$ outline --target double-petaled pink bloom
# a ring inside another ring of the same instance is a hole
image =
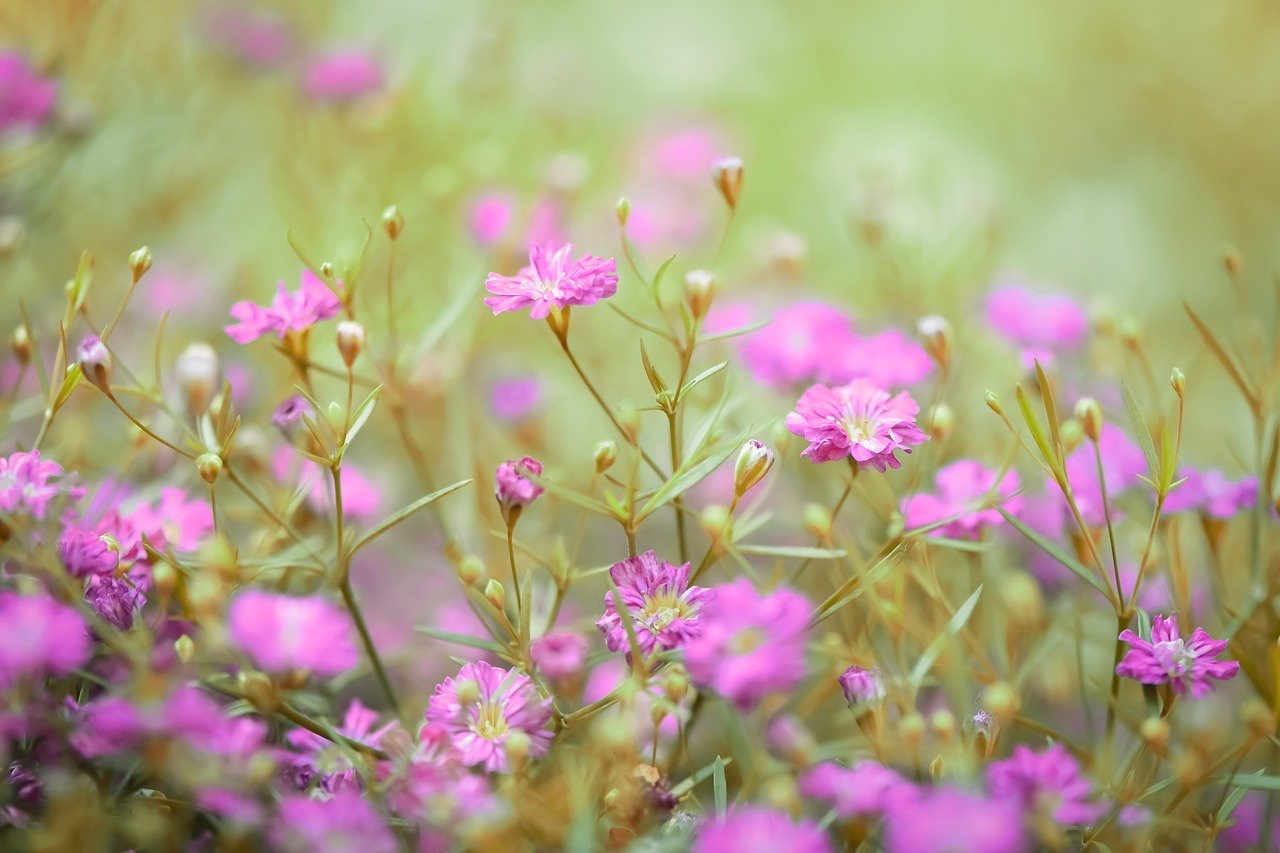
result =
[[[273,333],[283,340],[289,332],[303,332],[316,323],[337,315],[343,306],[339,297],[309,270],[303,269],[299,290],[288,292],[284,281],[278,282],[278,292],[270,306],[261,306],[248,301],[239,301],[233,304],[229,314],[240,322],[224,327],[226,334],[239,344],[247,344],[269,333]]]
[[[614,295],[618,282],[615,260],[586,255],[575,260],[572,255],[572,245],[567,243],[557,248],[534,243],[530,247],[530,264],[513,277],[491,273],[486,280],[486,290],[493,295],[483,301],[496,314],[528,308],[530,317],[536,319],[546,318],[552,309],[591,304]]]
[[[548,754],[553,733],[548,726],[552,715],[551,699],[542,699],[529,677],[512,670],[501,669],[482,661],[463,666],[456,677],[446,679],[436,688],[426,711],[427,723],[441,726],[447,731],[458,760],[469,766],[481,765],[487,772],[506,772],[509,766],[506,746],[512,732],[521,732],[528,737],[528,756],[537,758]]]
[[[657,649],[665,650],[681,647],[702,633],[701,614],[704,606],[714,595],[713,590],[689,585],[690,563],[677,566],[660,560],[652,550],[613,564],[610,574],[631,616],[637,643],[645,656]],[[629,651],[629,640],[612,590],[604,595],[605,615],[596,623],[611,652]]]
[[[814,462],[829,462],[851,457],[860,467],[873,467],[880,471],[901,467],[895,452],[911,453],[911,446],[922,444],[928,437],[916,424],[919,407],[908,393],[903,392],[891,397],[888,392],[864,379],[856,379],[848,384],[833,388],[818,383],[806,390],[784,422],[788,430],[810,442],[802,454]]]
[[[1203,628],[1196,628],[1188,640],[1181,637],[1175,616],[1165,617],[1158,615],[1153,620],[1150,642],[1127,628],[1118,638],[1131,646],[1116,668],[1117,674],[1151,685],[1168,684],[1176,694],[1200,698],[1212,689],[1212,682],[1229,680],[1239,672],[1240,664],[1235,660],[1215,660],[1228,647],[1228,640],[1214,640]]]
[[[508,460],[497,467],[495,474],[495,496],[504,513],[512,509],[526,507],[542,494],[545,490],[532,481],[526,478],[525,474],[541,475],[544,466],[532,457],[526,456],[519,460]]]

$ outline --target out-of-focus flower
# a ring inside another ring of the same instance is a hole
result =
[[[1151,640],[1144,640],[1128,628],[1119,635],[1119,639],[1129,644],[1130,648],[1115,669],[1118,674],[1146,684],[1169,684],[1175,693],[1199,699],[1212,689],[1212,681],[1224,681],[1235,677],[1241,665],[1235,660],[1215,660],[1228,646],[1227,640],[1215,640],[1202,628],[1197,627],[1188,640],[1181,637],[1175,616],[1165,617],[1158,614],[1153,620]]]
[[[878,701],[884,698],[886,694],[883,678],[878,667],[867,669],[857,666],[850,666],[839,676],[838,681],[847,702],[851,705],[858,705]]]
[[[535,475],[542,475],[542,464],[532,457],[526,456],[519,460],[508,460],[497,467],[495,474],[495,496],[505,515],[513,509],[523,509],[544,493],[544,489],[525,477],[526,472]]]
[[[693,853],[722,853],[726,851],[787,851],[791,853],[831,853],[834,849],[827,835],[813,822],[806,820],[796,822],[787,814],[755,806],[749,806],[736,809],[722,817],[705,822],[699,829],[692,849]]]
[[[327,799],[316,799],[302,794],[287,796],[280,801],[277,821],[270,831],[271,848],[287,853],[311,853],[322,850],[328,853],[395,853],[399,848],[394,834],[371,804],[354,791],[344,790]]]
[[[81,756],[90,759],[108,755],[117,755],[136,747],[143,739],[150,737],[169,737],[184,739],[194,748],[218,754],[234,755],[237,742],[241,744],[246,733],[242,723],[222,716],[221,709],[215,701],[196,687],[182,684],[167,695],[144,702],[132,702],[121,696],[110,695],[77,708],[77,728],[71,739],[72,745]],[[239,753],[242,758],[261,744],[264,729],[257,728],[258,737]]]
[[[516,422],[529,417],[540,405],[543,397],[541,380],[536,376],[531,375],[504,378],[494,381],[490,387],[490,409],[496,419],[505,422]]]
[[[240,322],[224,327],[224,332],[238,344],[247,344],[270,332],[283,340],[288,332],[303,332],[316,323],[334,317],[341,309],[341,301],[337,295],[309,270],[303,269],[299,290],[288,292],[284,281],[278,282],[278,292],[270,306],[261,306],[248,301],[235,302],[230,311],[232,318]]]
[[[427,721],[444,727],[448,732],[458,759],[468,766],[482,766],[487,772],[506,772],[509,766],[506,745],[512,732],[521,732],[528,737],[528,756],[538,758],[547,754],[554,733],[549,728],[552,712],[552,700],[541,698],[529,677],[512,670],[500,669],[482,661],[463,666],[456,677],[446,678],[433,692],[426,714]]]
[[[995,508],[973,511],[994,488],[1001,501],[999,505],[1011,513],[1017,513],[1022,503],[1016,495],[1020,485],[1017,473],[1010,469],[996,485],[998,473],[973,460],[959,460],[940,469],[935,478],[936,494],[915,494],[903,503],[903,510],[906,526],[913,528],[927,526],[955,516],[959,517],[931,531],[931,535],[962,539],[977,539],[984,527],[1002,524],[1004,519]]]
[[[108,623],[123,631],[129,630],[146,601],[146,596],[131,582],[120,577],[98,575],[90,577],[86,584],[85,599],[96,612]]]
[[[880,471],[901,467],[895,452],[911,452],[911,446],[923,443],[929,437],[917,426],[915,417],[920,409],[908,393],[902,392],[892,397],[887,392],[865,380],[857,379],[846,385],[833,388],[818,383],[806,390],[784,422],[788,430],[810,442],[801,455],[815,462],[835,461],[849,456],[862,467],[873,467]]]
[[[831,762],[825,762],[806,772],[799,781],[799,790],[802,795],[816,799],[836,810],[840,818],[846,820],[875,818],[901,800],[916,796],[916,788],[892,770],[872,761],[861,761],[850,769]]]
[[[306,790],[314,785],[324,792],[331,794],[345,788],[359,791],[360,776],[350,759],[348,750],[336,747],[331,741],[304,729],[296,728],[290,730],[286,736],[288,743],[298,754],[292,757],[289,771],[292,779],[299,789]],[[338,733],[357,742],[373,747],[381,746],[384,737],[399,726],[394,721],[375,728],[379,715],[356,700],[352,700],[345,715],[342,725],[336,729]]]
[[[1139,476],[1147,471],[1145,457],[1140,447],[1119,427],[1109,423],[1103,425],[1097,447],[1102,459],[1102,467],[1107,489],[1107,500],[1115,514],[1115,496],[1139,482]],[[1082,516],[1090,525],[1102,525],[1107,521],[1093,443],[1085,442],[1066,459],[1066,474]]]
[[[272,457],[272,471],[278,480],[287,481],[291,475],[291,467],[296,465],[296,478],[300,489],[306,492],[309,509],[318,514],[330,514],[333,510],[333,502],[331,498],[332,478],[328,471],[312,460],[298,455],[290,447],[280,447]],[[344,460],[339,473],[342,491],[344,517],[355,519],[367,519],[375,517],[381,504],[380,490],[350,461]]]
[[[61,493],[67,493],[74,498],[81,494],[80,490],[72,487],[64,482],[54,483],[54,479],[60,477],[63,472],[62,466],[52,460],[42,459],[39,451],[16,451],[7,457],[0,457],[0,511],[11,514],[26,514],[43,521],[50,502]]]
[[[1228,520],[1241,510],[1250,508],[1255,504],[1257,495],[1257,477],[1247,476],[1237,481],[1231,481],[1219,470],[1214,469],[1202,471],[1190,469],[1180,473],[1186,480],[1167,495],[1162,512],[1169,513],[1196,510],[1211,518]]]
[[[816,378],[830,353],[841,348],[853,338],[853,324],[844,312],[832,305],[816,301],[800,301],[777,310],[768,325],[746,338],[741,344],[740,351],[745,365],[757,382],[781,389]]]
[[[714,592],[703,587],[689,586],[690,563],[677,566],[660,560],[653,550],[615,563],[610,569],[610,575],[631,615],[637,642],[643,654],[647,656],[657,649],[665,650],[682,647],[702,633],[702,613]],[[613,652],[629,651],[629,641],[612,589],[604,594],[605,605],[604,616],[596,623],[604,637],[606,645]]]
[[[52,113],[57,99],[58,85],[55,80],[40,76],[25,57],[16,50],[0,51],[0,134],[15,131],[32,132],[38,130]]]
[[[248,654],[259,667],[269,672],[286,673],[296,670],[305,670],[324,677],[336,675],[354,666],[358,658],[352,636],[350,619],[338,606],[319,596],[297,597],[247,589],[237,595],[231,604],[228,616],[228,629],[232,641]]]
[[[572,255],[572,245],[567,243],[557,248],[536,243],[530,245],[530,263],[513,278],[490,272],[485,287],[492,295],[483,301],[496,314],[529,308],[529,317],[536,319],[546,318],[552,309],[591,304],[614,295],[618,283],[615,260],[586,255],[575,260]]]
[[[106,575],[114,571],[119,562],[119,555],[115,549],[95,531],[77,527],[67,527],[59,539],[57,545],[59,556],[70,575],[81,580],[91,575]]]
[[[934,370],[934,362],[923,347],[897,329],[888,329],[869,337],[853,335],[842,341],[835,341],[832,349],[823,354],[814,377],[817,381],[829,384],[843,384],[861,378],[885,388],[903,387],[921,382]]]
[[[192,551],[198,548],[204,537],[213,530],[213,514],[211,505],[203,499],[189,497],[183,489],[175,487],[164,487],[156,504],[142,504],[131,515],[131,521],[159,548],[170,546],[179,551]]]
[[[781,588],[767,595],[759,595],[749,579],[741,578],[734,582],[714,589],[714,597],[702,607],[702,634],[690,639],[685,646],[685,662],[691,678],[696,685],[713,689],[743,710],[750,710],[769,694],[788,691],[803,679],[805,662],[804,635],[812,608],[803,596],[787,588]]]
[[[1268,796],[1263,792],[1251,792],[1244,797],[1231,815],[1233,824],[1223,829],[1215,839],[1216,849],[1225,853],[1248,853],[1262,849],[1280,849],[1280,820],[1273,816],[1268,804]],[[1270,818],[1271,824],[1264,830],[1264,823]]]
[[[479,196],[472,201],[468,217],[469,230],[476,242],[482,246],[490,246],[498,242],[503,236],[510,224],[515,204],[510,194],[499,192],[490,192]]]
[[[7,686],[17,679],[50,675],[65,675],[86,662],[90,656],[90,637],[84,620],[75,610],[54,600],[46,594],[24,596],[0,590],[0,686]]]
[[[583,672],[588,644],[587,639],[580,634],[564,632],[546,635],[530,643],[530,656],[534,664],[542,674],[551,679],[571,678]]]
[[[949,788],[922,791],[920,796],[896,801],[886,815],[884,839],[885,848],[893,853],[937,853],[942,850],[951,853],[1021,853],[1029,849],[1024,833],[1021,813],[1015,804],[1007,801],[988,799],[979,795]]]
[[[213,43],[241,62],[257,68],[269,68],[281,62],[288,56],[294,45],[294,34],[287,21],[275,15],[232,6],[225,6],[214,10],[208,15],[205,27],[205,36]]]
[[[1083,341],[1088,329],[1088,318],[1083,308],[1072,298],[1063,294],[1040,293],[1017,283],[1007,283],[997,287],[989,294],[986,305],[986,314],[989,324],[1012,344],[1027,350],[1053,350],[1077,346]]]
[[[1018,804],[1027,813],[1041,813],[1064,825],[1088,825],[1107,811],[1108,805],[1094,800],[1094,784],[1083,774],[1079,765],[1062,744],[1054,744],[1038,754],[1025,745],[1016,746],[1010,758],[990,764],[987,769],[988,785],[993,796]]]
[[[341,103],[354,101],[379,91],[384,86],[384,76],[381,64],[371,55],[363,51],[347,49],[330,52],[311,60],[305,71],[303,85],[306,94],[316,101]]]
[[[202,342],[193,342],[187,346],[177,359],[174,370],[176,380],[184,400],[190,411],[198,415],[204,414],[218,389],[220,370],[217,354],[211,346]]]
[[[292,436],[298,424],[302,422],[302,415],[311,413],[311,405],[303,396],[294,394],[282,402],[272,414],[271,422],[288,437]]]

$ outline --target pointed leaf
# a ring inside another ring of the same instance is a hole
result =
[[[918,687],[926,676],[947,642],[959,634],[970,618],[983,591],[983,586],[979,585],[966,601],[961,605],[949,621],[945,629],[930,645],[919,658],[909,677],[909,682]]]
[[[361,548],[397,525],[415,513],[441,498],[473,482],[473,479],[467,479],[455,483],[412,502],[384,520],[363,535],[351,548],[352,555]]]

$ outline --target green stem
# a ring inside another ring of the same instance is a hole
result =
[[[515,554],[513,536],[514,525],[508,523],[507,528],[507,548],[512,582],[515,595],[518,613],[523,613],[523,608],[521,592],[518,576]]]
[[[344,580],[340,588],[345,604],[352,618],[371,665],[394,714],[400,718],[400,706],[394,689],[382,662],[349,582],[349,580]]]

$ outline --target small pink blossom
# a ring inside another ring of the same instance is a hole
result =
[[[213,530],[213,511],[208,501],[198,498],[190,498],[182,488],[166,487],[161,490],[159,499],[153,504],[144,504],[133,512],[132,522],[146,532],[158,549],[168,545],[179,551],[192,551],[198,548],[203,538]]]
[[[16,51],[0,51],[0,133],[15,131],[33,132],[39,129],[51,115],[57,99],[58,85],[55,80],[40,76],[24,55]]]
[[[514,201],[508,193],[492,192],[481,195],[472,201],[468,218],[470,233],[477,243],[482,246],[490,246],[498,242],[507,230],[513,217]]]
[[[832,762],[825,762],[806,772],[799,780],[799,790],[803,796],[815,799],[834,809],[842,820],[876,818],[900,801],[916,796],[915,787],[895,772],[874,761],[862,761],[848,769]]]
[[[583,672],[589,642],[581,634],[565,632],[545,635],[530,644],[530,656],[538,671],[548,678],[553,679],[573,678]]]
[[[860,705],[881,700],[886,694],[884,681],[878,666],[867,669],[857,666],[850,666],[839,676],[838,681],[847,702],[851,705]]]
[[[323,677],[336,675],[354,666],[358,659],[349,618],[338,606],[319,596],[296,597],[247,588],[233,599],[228,616],[228,629],[232,641],[249,655],[257,666],[269,672],[286,673],[296,670],[306,670]]]
[[[270,832],[271,849],[287,853],[313,853],[318,850],[327,853],[395,853],[399,848],[395,835],[371,804],[354,791],[344,790],[327,799],[316,799],[304,794],[286,796],[280,802],[277,822]]]
[[[840,349],[853,339],[853,324],[843,311],[826,303],[814,301],[800,301],[777,310],[768,325],[745,338],[739,347],[743,360],[755,381],[780,389],[815,379],[832,351]]]
[[[706,822],[699,828],[691,853],[723,853],[727,851],[787,851],[791,853],[832,853],[835,849],[827,835],[813,822],[806,820],[795,822],[789,815],[757,806],[747,806],[733,810],[724,816]]]
[[[522,508],[529,505],[543,493],[544,489],[525,477],[526,472],[536,476],[542,474],[542,464],[532,457],[526,456],[519,460],[508,460],[497,467],[495,474],[495,497],[505,512],[517,508]]]
[[[1175,693],[1197,699],[1211,691],[1214,681],[1225,681],[1235,677],[1241,665],[1235,660],[1215,660],[1227,649],[1228,641],[1214,639],[1202,628],[1197,627],[1189,639],[1181,638],[1175,616],[1165,617],[1157,614],[1153,622],[1150,641],[1143,639],[1128,628],[1119,635],[1120,640],[1129,644],[1130,648],[1116,668],[1116,673],[1144,684],[1169,684]]]
[[[1023,348],[1052,350],[1077,346],[1083,341],[1088,329],[1088,319],[1084,310],[1070,296],[1038,292],[1016,283],[1007,283],[995,288],[988,297],[986,305],[987,320],[997,331],[1013,344]]]
[[[384,75],[380,63],[369,54],[358,50],[337,50],[315,58],[310,62],[305,71],[303,86],[308,96],[317,101],[340,103],[353,101],[377,92],[384,86]]]
[[[1083,773],[1079,764],[1062,744],[1054,744],[1038,754],[1023,744],[1015,747],[1011,758],[991,763],[987,769],[988,786],[995,797],[1018,804],[1026,813],[1040,812],[1063,825],[1090,825],[1108,810],[1108,806],[1096,799],[1093,784]]]
[[[532,319],[546,318],[553,308],[561,309],[569,306],[590,305],[615,294],[618,282],[615,260],[588,255],[573,260],[571,245],[567,243],[557,248],[536,243],[530,245],[530,265],[524,268],[514,278],[491,272],[486,281],[486,290],[494,295],[485,299],[485,304],[496,314],[528,308]]]
[[[338,314],[342,306],[340,298],[309,270],[303,269],[300,288],[291,294],[282,280],[278,284],[278,292],[271,305],[264,307],[248,301],[237,301],[231,308],[230,315],[239,322],[223,329],[238,344],[247,344],[268,333],[273,333],[283,340],[289,332],[304,332],[316,323],[330,318]]]
[[[888,329],[868,337],[852,335],[845,340],[835,342],[832,348],[823,355],[813,378],[827,384],[844,384],[861,377],[885,389],[913,385],[922,381],[932,373],[935,363],[922,346],[898,330]]]
[[[272,14],[255,12],[246,9],[227,6],[213,10],[206,20],[205,36],[213,43],[245,64],[259,68],[269,68],[283,61],[293,48],[294,36],[291,28],[285,19]]]
[[[122,631],[126,631],[130,629],[146,601],[146,597],[131,580],[108,575],[89,576],[86,584],[85,599],[94,610],[108,623]]]
[[[655,650],[667,650],[682,647],[702,633],[701,615],[706,603],[714,597],[711,589],[689,585],[690,563],[676,566],[660,560],[653,550],[614,564],[610,569],[610,575],[630,613],[637,642],[643,654],[647,656]],[[629,640],[612,590],[604,594],[605,608],[603,617],[596,623],[610,651],[630,653]]]
[[[928,436],[917,426],[915,416],[920,409],[908,393],[902,392],[892,397],[884,390],[863,379],[855,379],[849,384],[833,388],[817,383],[804,392],[792,413],[787,416],[785,423],[788,430],[810,442],[802,455],[817,463],[851,458],[862,467],[873,467],[880,471],[901,467],[895,452],[911,453],[911,446],[928,441]]]
[[[312,460],[298,455],[288,446],[277,449],[272,459],[272,472],[279,481],[286,482],[296,478],[297,487],[306,493],[308,506],[314,513],[326,515],[333,513],[332,477],[328,471]],[[366,520],[376,517],[381,503],[381,491],[351,462],[344,460],[339,473],[342,490],[344,516],[351,519]]]
[[[517,422],[526,419],[536,411],[542,400],[542,382],[536,375],[505,377],[493,382],[490,387],[490,409],[496,419],[505,422]]]
[[[350,759],[350,751],[336,746],[329,740],[302,728],[294,728],[287,733],[286,740],[297,754],[292,756],[289,771],[290,778],[302,791],[314,787],[331,794],[345,788],[360,791],[360,776]],[[379,714],[353,699],[345,715],[342,725],[335,728],[338,733],[357,742],[373,747],[381,746],[383,738],[399,726],[393,721],[377,727]]]
[[[30,452],[18,451],[7,457],[0,457],[0,511],[14,515],[25,514],[43,521],[49,505],[58,495],[65,493],[75,498],[83,493],[64,482],[53,482],[63,474],[62,466],[51,460],[42,460],[39,450]]]
[[[511,731],[520,731],[529,736],[529,755],[534,758],[542,757],[549,751],[553,733],[549,728],[552,712],[552,700],[541,698],[529,677],[512,670],[501,669],[482,661],[463,666],[456,677],[445,679],[436,689],[430,700],[426,715],[427,722],[445,727],[459,760],[467,766],[482,766],[487,772],[506,772],[509,765],[505,746]]]
[[[1186,479],[1169,493],[1163,506],[1163,512],[1168,513],[1196,510],[1210,518],[1225,519],[1233,517],[1240,511],[1254,506],[1257,496],[1257,477],[1247,476],[1237,481],[1231,481],[1219,470],[1200,471],[1188,468],[1179,475]]]
[[[1141,449],[1122,429],[1108,422],[1103,425],[1098,444],[1107,491],[1107,499],[1114,515],[1116,495],[1140,482],[1138,478],[1147,472],[1146,459]],[[1093,442],[1085,441],[1066,459],[1066,473],[1078,507],[1085,520],[1092,525],[1103,525],[1106,519]]]
[[[940,469],[935,478],[936,493],[932,494],[916,494],[904,502],[903,511],[906,525],[911,528],[926,527],[949,518],[954,519],[930,531],[932,535],[961,539],[978,539],[984,527],[1002,524],[1004,519],[994,507],[975,511],[976,507],[994,491],[1001,507],[1015,515],[1022,505],[1016,494],[1019,488],[1019,479],[1015,471],[1007,471],[997,485],[998,473],[973,460],[959,460]]]
[[[0,594],[0,686],[6,686],[21,678],[65,675],[88,661],[91,652],[90,637],[84,620],[75,610],[54,600],[46,594],[22,596],[3,590]]]
[[[107,575],[114,571],[119,563],[119,554],[95,531],[77,527],[66,528],[57,543],[58,554],[68,573],[73,577],[80,579],[93,575]]]

